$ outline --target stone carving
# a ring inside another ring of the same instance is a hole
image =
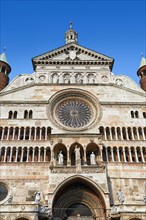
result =
[[[80,148],[77,146],[76,145],[74,150],[75,154],[75,161],[80,160]]]
[[[118,199],[121,204],[125,203],[124,202],[124,198],[123,194],[121,190],[120,189],[117,193]]]
[[[62,151],[60,151],[58,155],[58,165],[63,165],[64,157],[62,153]]]
[[[25,80],[26,83],[33,83],[34,81],[35,80],[31,77],[27,77]]]
[[[92,152],[90,155],[90,163],[91,165],[95,165],[96,163],[95,155],[93,151]]]
[[[53,75],[53,83],[58,83],[59,81],[58,75],[59,74],[55,73]]]
[[[40,203],[41,195],[40,197],[40,192],[38,191],[36,192],[35,193],[35,203],[38,204]]]
[[[81,84],[83,83],[82,75],[80,74],[76,74],[75,78],[76,76],[76,83]]]
[[[89,74],[88,77],[88,83],[90,84],[94,84],[95,82],[95,78],[93,74]]]

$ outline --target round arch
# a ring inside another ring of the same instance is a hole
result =
[[[106,207],[104,198],[104,194],[100,188],[94,183],[90,180],[84,177],[77,175],[74,176],[70,178],[69,178],[62,183],[56,190],[53,201],[52,206],[53,213],[53,217],[61,217],[62,219],[66,218],[67,219],[73,216],[85,216],[89,218],[87,219],[93,219],[93,217],[96,217],[96,219],[104,220],[106,216]]]

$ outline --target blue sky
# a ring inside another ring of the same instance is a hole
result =
[[[117,75],[120,74],[126,75],[130,77],[139,85],[139,80],[136,74],[141,60],[141,52],[146,57],[146,0],[121,0],[84,1],[80,0],[76,1],[67,1],[27,0],[0,0],[1,20],[0,27],[1,45],[0,52],[2,53],[5,46],[7,59],[12,68],[12,72],[10,74],[10,80],[14,79],[17,75],[25,73],[32,73],[33,71],[31,59],[36,56],[64,45],[65,44],[64,33],[68,30],[70,21],[73,21],[73,27],[78,33],[78,41],[79,45],[84,46],[115,59],[114,67],[112,72]]]

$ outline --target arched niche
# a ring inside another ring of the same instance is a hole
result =
[[[90,219],[95,219],[105,220],[106,214],[106,207],[104,197],[104,195],[100,188],[96,185],[90,180],[84,177],[83,177],[77,175],[66,180],[58,187],[55,193],[52,205],[53,215],[54,218],[71,219],[74,215],[74,217],[80,216],[83,220],[83,217]]]

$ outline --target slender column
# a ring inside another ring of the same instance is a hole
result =
[[[8,128],[7,136],[6,140],[9,140],[10,128]]]
[[[42,138],[42,129],[40,128],[39,136],[39,140],[43,139]]]
[[[128,147],[130,159],[130,162],[133,162],[131,153],[131,149],[129,148]]]
[[[33,147],[33,153],[32,158],[32,162],[34,162],[34,158],[35,150]]]
[[[125,149],[123,147],[123,150],[124,162],[127,162],[126,158]]]
[[[122,128],[120,128],[121,140],[123,140],[123,133]]]
[[[13,162],[17,162],[18,154],[18,149],[16,149],[15,161]]]
[[[52,147],[51,150],[51,161],[54,162],[54,153]]]
[[[106,156],[107,162],[109,162],[108,153],[106,146],[105,148]]]
[[[40,153],[41,149],[39,147],[38,152],[38,162],[40,162]]]
[[[141,147],[140,149],[142,160],[143,164],[145,162],[143,152]]]
[[[112,162],[115,162],[114,159],[113,149],[111,147],[111,152]]]
[[[137,150],[135,148],[134,150],[135,152],[136,162],[139,162],[137,154]]]
[[[69,155],[69,146],[67,146],[67,166],[71,165],[70,164]]]
[[[12,140],[14,140],[15,136],[15,126],[13,129]]]
[[[10,155],[9,162],[13,161],[12,160],[12,147],[10,150]]]
[[[47,126],[45,129],[45,140],[47,140]]]
[[[109,128],[110,138],[110,140],[113,140],[112,135],[111,128]]]
[[[137,127],[136,129],[137,139],[140,140],[138,129]]]
[[[6,162],[7,150],[7,148],[5,148],[4,159],[3,163],[4,162]]]
[[[144,128],[142,128],[142,135],[144,141],[145,139]]]
[[[29,148],[27,148],[27,157],[26,162],[30,161],[29,160]]]
[[[31,140],[31,134],[32,128],[30,126],[29,131],[29,140]]]
[[[126,135],[126,139],[129,140],[128,129],[129,128],[125,128]]]
[[[119,152],[119,148],[117,148],[117,150],[118,162],[121,162]]]
[[[22,148],[21,151],[21,157],[20,162],[23,162],[24,148]]]
[[[46,148],[44,148],[44,162],[46,162]]]
[[[5,139],[4,138],[4,130],[5,130],[3,126],[2,131],[2,135],[1,140]]]
[[[116,127],[115,130],[115,139],[118,140],[117,129]]]
[[[20,140],[20,134],[21,128],[19,126],[18,130],[19,128],[18,133],[18,140]]]
[[[135,140],[133,130],[133,128],[131,128],[131,130],[132,140]]]
[[[34,131],[34,140],[36,140],[36,136],[37,128],[35,126]]]
[[[107,139],[106,128],[102,128],[104,129],[104,135],[106,141]]]
[[[26,134],[26,128],[24,128],[23,136],[23,140],[25,140]]]

